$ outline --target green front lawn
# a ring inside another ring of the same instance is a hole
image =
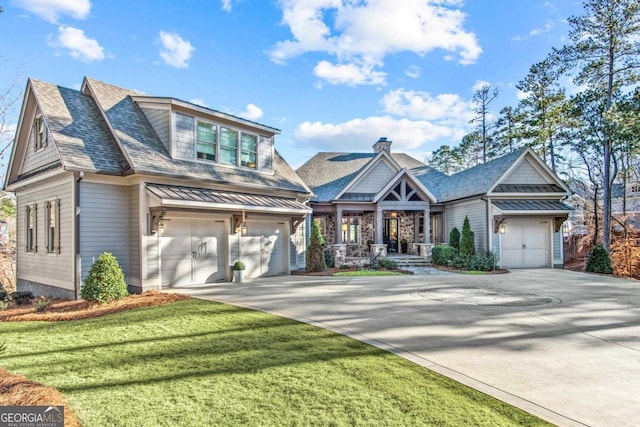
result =
[[[400,272],[395,271],[385,270],[353,270],[349,271],[337,272],[333,274],[334,276],[351,277],[351,276],[356,277],[383,276],[399,276],[405,274]]]
[[[319,328],[266,314],[232,306],[196,300],[187,300],[168,305],[139,309],[87,320],[63,322],[21,322],[0,324],[7,351],[0,356],[0,366],[61,390],[83,424],[87,426],[197,426],[228,425],[297,426],[384,425],[388,426],[441,425],[462,426],[547,425],[540,419],[381,350]]]

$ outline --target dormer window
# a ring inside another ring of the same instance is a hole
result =
[[[216,154],[217,130],[217,126],[209,123],[202,122],[198,122],[197,127],[197,158],[205,160],[215,161],[216,159],[215,152]]]
[[[222,127],[220,130],[220,162],[226,164],[233,165],[237,165],[238,134],[238,132],[234,130],[227,128]]]
[[[255,169],[256,167],[257,140],[257,136],[243,133],[241,139],[241,166],[249,167]]]
[[[175,111],[174,116],[174,126],[173,141],[170,148],[174,158],[207,162],[214,162],[219,164],[252,169],[262,172],[273,172],[274,153],[272,136],[266,136],[240,127],[236,128]]]

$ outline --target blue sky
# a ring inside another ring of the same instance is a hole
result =
[[[552,46],[561,47],[568,33],[566,18],[583,12],[580,0],[187,0],[176,1],[156,0],[0,0],[4,13],[0,14],[0,91],[18,77],[24,89],[27,76],[72,88],[79,88],[84,75],[154,96],[171,96],[282,129],[275,146],[294,167],[298,167],[318,151],[369,151],[378,137],[384,136],[394,141],[392,149],[408,153],[421,160],[442,144],[456,145],[470,129],[473,88],[486,81],[501,91],[491,107],[496,114],[504,105],[517,105],[518,92],[514,85],[525,77],[531,65],[544,59]],[[16,123],[17,111],[10,115],[9,125]]]

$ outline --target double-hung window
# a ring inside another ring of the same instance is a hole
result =
[[[45,205],[46,209],[45,215],[46,233],[46,245],[48,253],[59,253],[60,246],[59,213],[60,212],[59,208],[60,204],[58,200],[47,201]]]
[[[197,158],[200,159],[215,161],[216,157],[217,130],[217,126],[209,123],[201,122],[197,122],[197,134],[196,138],[197,142]]]
[[[223,127],[221,127],[220,132],[220,163],[222,163],[237,166],[238,141],[238,131]]]
[[[35,204],[31,204],[26,206],[26,228],[26,252],[36,253],[36,235],[37,213],[37,209]]]
[[[241,166],[249,167],[256,169],[257,140],[257,136],[250,134],[242,133],[241,138]]]

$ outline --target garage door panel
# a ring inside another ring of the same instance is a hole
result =
[[[508,268],[529,268],[548,267],[550,264],[550,243],[549,222],[538,219],[507,219],[507,232],[501,237],[501,266]]]
[[[162,260],[161,277],[162,285],[183,285],[209,283],[225,279],[225,262],[222,247],[224,231],[224,222],[174,219],[170,219],[166,224],[165,236],[161,238],[161,256]]]

